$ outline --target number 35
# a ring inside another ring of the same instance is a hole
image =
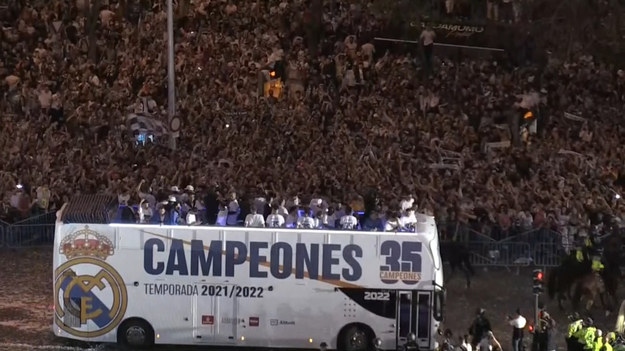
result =
[[[401,272],[421,272],[422,266],[422,261],[420,252],[422,251],[422,246],[421,242],[407,241],[401,243],[389,240],[382,243],[381,246],[381,255],[386,256],[385,265],[380,267],[380,271]],[[397,282],[397,280],[385,280],[384,282],[391,284]]]

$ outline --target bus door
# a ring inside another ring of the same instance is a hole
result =
[[[416,341],[420,349],[429,349],[431,345],[430,325],[431,321],[431,293],[423,291],[399,291],[397,302],[397,344],[402,346],[406,344],[409,334],[412,333],[416,336]]]
[[[225,293],[230,287],[213,285],[209,286],[203,285],[201,289],[206,289],[206,291],[200,291],[194,298],[193,308],[194,312],[193,336],[195,343],[217,343],[226,344],[230,343],[234,344],[237,340],[237,327],[246,321],[238,317],[237,308],[236,297],[229,298]]]

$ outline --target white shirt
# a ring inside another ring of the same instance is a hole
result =
[[[463,341],[461,345],[456,349],[459,351],[472,351],[472,345]]]
[[[148,223],[153,214],[152,210],[148,205],[147,209],[144,209],[144,206],[139,206],[138,212],[139,216],[140,223]]]
[[[400,219],[400,223],[402,227],[408,228],[412,228],[416,227],[417,221],[414,211],[409,211],[407,214],[403,215]]]
[[[389,232],[392,231],[397,231],[401,229],[401,224],[400,220],[393,218],[392,218],[388,220],[387,221],[385,225],[385,231]]]
[[[297,228],[312,229],[317,228],[317,222],[315,218],[304,216],[306,217],[302,217],[298,218],[297,223]]]
[[[348,230],[353,230],[357,229],[358,223],[358,221],[356,217],[352,215],[345,215],[340,218],[340,225],[341,229]]]
[[[259,214],[253,214],[251,213],[246,216],[245,221],[245,226],[248,227],[256,227],[258,228],[265,227],[265,221],[263,215]]]
[[[237,221],[240,210],[240,208],[237,200],[233,200],[229,203],[228,207],[227,224],[228,225],[237,225]]]
[[[186,216],[186,224],[188,225],[192,225],[196,223],[197,222],[197,218],[195,213],[191,212],[188,212]]]
[[[433,44],[436,36],[435,32],[431,30],[427,30],[427,29],[421,33],[420,38],[425,46]]]
[[[227,225],[228,211],[226,207],[218,212],[216,223],[217,226],[225,226]]]
[[[519,316],[509,321],[509,324],[515,328],[519,329],[523,329],[526,325],[526,320],[523,316]]]
[[[276,228],[283,227],[285,223],[285,221],[284,217],[280,214],[270,214],[267,218],[266,222],[267,226],[268,227],[272,228]]]
[[[476,348],[476,351],[490,351],[492,350],[492,346],[489,338],[488,337],[484,337],[479,343]]]
[[[278,210],[278,214],[285,218],[289,215],[288,210],[283,206],[279,206]]]

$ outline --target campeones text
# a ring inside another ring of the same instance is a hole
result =
[[[312,279],[356,281],[362,277],[362,268],[357,259],[363,257],[363,251],[360,246],[353,244],[344,245],[336,244],[314,244],[277,242],[270,245],[268,242],[249,242],[212,240],[207,247],[202,240],[191,240],[191,250],[185,250],[183,240],[173,238],[169,250],[165,252],[166,245],[162,239],[152,238],[146,241],[144,247],[144,271],[151,275],[207,276],[222,277],[235,277],[236,268],[249,263],[249,278],[265,278],[270,275],[277,279],[286,279],[293,276],[297,279]]]

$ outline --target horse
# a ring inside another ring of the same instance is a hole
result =
[[[587,312],[589,312],[598,298],[599,298],[606,313],[607,316],[611,310],[611,307],[606,300],[606,292],[607,292],[604,280],[599,273],[595,272],[585,275],[576,281],[574,285],[574,293],[572,301],[574,310],[578,310],[580,303],[584,300],[586,301],[585,308]]]
[[[564,311],[563,301],[567,299],[571,299],[571,289],[573,285],[578,279],[591,272],[591,263],[587,260],[580,262],[575,258],[575,253],[572,254],[565,257],[560,265],[548,271],[547,278],[547,288],[550,299],[557,297],[559,308]]]
[[[464,274],[466,279],[467,288],[470,288],[471,284],[471,276],[476,274],[470,262],[470,251],[466,245],[458,242],[450,241],[452,242],[440,242],[440,253],[443,262],[448,262],[451,268],[451,272],[447,279],[447,283],[452,277],[458,267]]]

